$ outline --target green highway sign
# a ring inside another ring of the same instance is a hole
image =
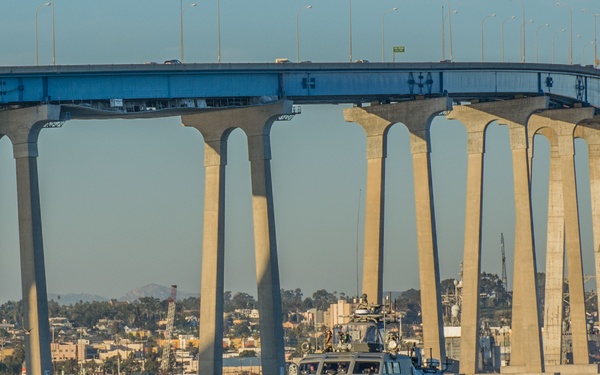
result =
[[[405,46],[394,46],[393,49],[393,53],[404,53],[405,51]]]

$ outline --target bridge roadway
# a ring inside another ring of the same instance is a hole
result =
[[[137,111],[158,107],[162,100],[164,107],[200,106],[184,99],[205,99],[207,107],[220,107],[235,104],[254,104],[260,101],[278,99],[292,100],[295,104],[379,102],[383,103],[413,99],[420,96],[429,97],[449,96],[456,100],[510,98],[516,95],[548,95],[556,105],[582,101],[600,109],[600,71],[592,67],[569,65],[501,63],[236,63],[232,64],[162,64],[0,67],[0,106],[12,105],[51,104],[76,104],[112,110],[109,100],[117,99],[138,104],[143,102],[155,104],[130,109]]]
[[[367,178],[364,257],[364,276],[362,289],[373,302],[381,302],[383,259],[383,221],[386,139],[388,127],[399,122],[409,129],[414,172],[420,287],[423,296],[422,307],[424,348],[430,348],[435,357],[444,358],[445,353],[440,306],[439,275],[430,162],[429,127],[433,117],[442,113],[465,124],[468,140],[468,168],[463,285],[463,299],[460,373],[473,374],[478,371],[479,290],[483,159],[485,127],[492,121],[508,126],[513,163],[516,214],[513,313],[510,366],[503,367],[501,372],[517,374],[562,373],[598,373],[598,366],[589,364],[573,148],[574,137],[582,138],[588,143],[592,197],[600,196],[600,120],[594,117],[600,105],[600,74],[592,67],[539,64],[491,63],[295,63],[286,64],[159,64],[22,67],[0,67],[0,136],[10,137],[16,162],[22,281],[27,370],[31,375],[45,375],[52,370],[37,168],[37,137],[42,128],[52,122],[91,118],[136,118],[181,116],[183,125],[193,127],[202,133],[205,144],[205,189],[200,336],[200,373],[209,375],[221,373],[224,252],[224,196],[227,138],[232,128],[241,128],[247,135],[251,172],[256,266],[261,333],[263,374],[278,375],[284,366],[280,291],[270,166],[270,127],[279,117],[292,114],[292,103],[355,103],[344,111],[345,120],[363,126],[367,141]],[[543,349],[535,282],[536,273],[530,194],[532,139],[537,134],[547,137],[552,148],[551,159]],[[562,276],[566,267],[569,280],[570,316],[573,358],[569,364],[562,364]],[[595,249],[600,245],[600,200],[591,199]],[[595,252],[596,270],[600,269],[600,251]]]

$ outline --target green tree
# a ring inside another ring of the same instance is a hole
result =
[[[243,351],[239,353],[239,357],[244,358],[252,357],[256,357],[257,356],[255,351],[253,350],[243,350]]]
[[[315,308],[320,311],[325,311],[329,308],[331,303],[336,303],[338,299],[337,296],[337,292],[330,293],[323,289],[320,289],[313,293],[312,297]]]
[[[238,292],[233,296],[224,309],[227,312],[231,312],[237,309],[253,309],[256,305],[256,301],[253,296],[242,292]]]

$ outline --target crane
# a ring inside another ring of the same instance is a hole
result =
[[[175,305],[177,289],[177,285],[171,285],[171,291],[170,296],[168,299],[168,310],[166,326],[165,333],[164,332],[165,340],[163,346],[162,358],[161,363],[160,369],[162,374],[166,374],[169,368],[170,358],[171,343],[171,339],[173,328],[175,312]]]

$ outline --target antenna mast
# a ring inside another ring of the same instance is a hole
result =
[[[501,233],[500,245],[501,249],[502,270],[502,277],[501,275],[502,280],[502,284],[504,288],[506,293],[508,293],[507,277],[506,266],[506,262],[505,249],[503,233]]]

